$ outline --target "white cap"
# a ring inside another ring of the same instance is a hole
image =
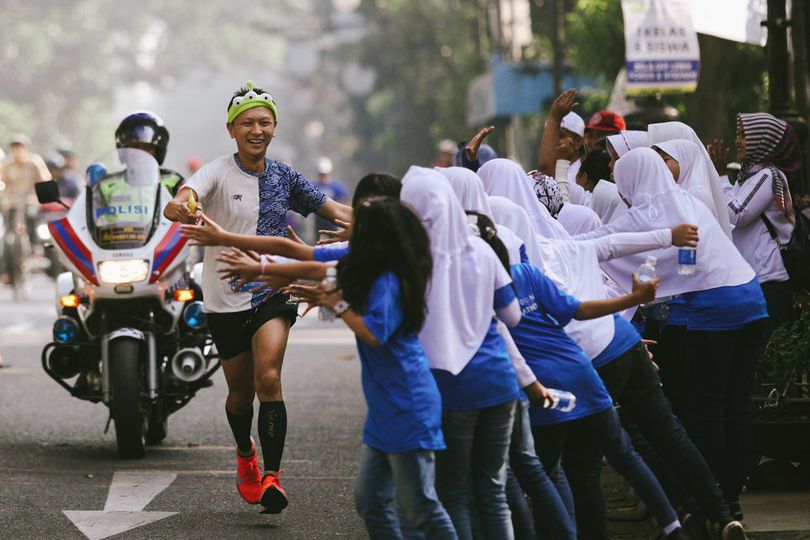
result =
[[[561,129],[565,129],[580,136],[580,137],[584,136],[585,126],[584,120],[576,112],[569,112],[562,120],[560,125]]]
[[[332,162],[329,158],[325,157],[319,158],[317,166],[318,174],[329,174],[333,171],[333,166]]]

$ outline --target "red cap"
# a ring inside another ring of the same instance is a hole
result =
[[[585,128],[603,132],[617,133],[626,129],[626,125],[623,117],[611,111],[603,110],[595,113],[591,116]]]

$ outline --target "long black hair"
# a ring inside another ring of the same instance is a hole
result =
[[[359,202],[366,198],[374,196],[386,196],[399,199],[402,185],[400,179],[386,173],[369,173],[362,178],[358,183],[355,189],[352,200],[352,207],[357,208]]]
[[[491,247],[506,270],[511,275],[508,251],[506,247],[497,235],[497,229],[495,224],[487,215],[474,211],[466,211],[467,216],[475,216],[479,236]]]
[[[367,309],[366,301],[372,286],[377,278],[387,272],[393,272],[400,281],[400,301],[403,312],[403,330],[407,332],[418,332],[422,327],[427,313],[426,292],[433,265],[428,234],[414,212],[394,197],[373,197],[362,200],[354,209],[354,219],[349,253],[338,264],[338,279],[345,299],[361,313]]]

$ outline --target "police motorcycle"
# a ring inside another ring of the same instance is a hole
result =
[[[53,341],[42,350],[42,366],[46,373],[76,398],[107,405],[111,413],[105,431],[113,420],[119,456],[126,458],[143,458],[148,444],[160,443],[167,435],[167,417],[187,404],[199,389],[212,385],[211,377],[220,366],[210,335],[201,299],[202,264],[192,264],[186,239],[180,233],[180,225],[164,219],[163,210],[171,196],[159,180],[159,165],[149,153],[131,147],[118,150],[124,170],[92,180],[64,217],[47,225],[62,263],[71,271],[58,274],[56,300],[57,318],[53,326]],[[40,204],[59,202],[59,192],[55,182],[39,182],[36,187]]]

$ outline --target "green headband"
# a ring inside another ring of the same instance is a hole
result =
[[[254,85],[252,81],[247,81],[246,85],[248,90],[246,94],[242,96],[238,96],[233,98],[228,109],[227,123],[232,123],[240,114],[249,109],[261,106],[269,108],[273,113],[277,122],[278,120],[278,113],[277,106],[271,95],[267,93],[257,94],[254,90]]]

